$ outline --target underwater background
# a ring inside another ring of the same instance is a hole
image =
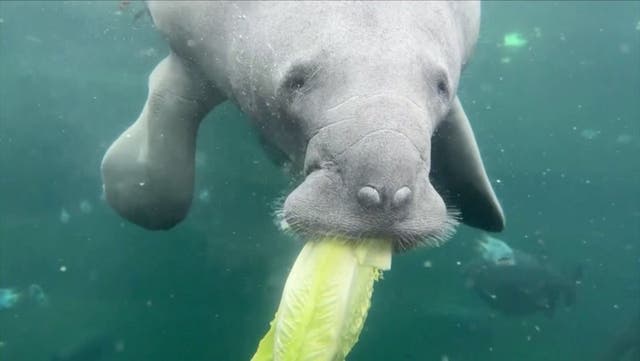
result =
[[[249,360],[274,314],[287,273],[302,244],[279,231],[272,215],[278,200],[293,186],[287,175],[267,158],[245,116],[229,102],[215,109],[201,125],[197,153],[196,195],[188,219],[169,232],[149,232],[123,220],[101,200],[100,161],[108,146],[138,115],[147,96],[147,77],[169,48],[145,15],[133,21],[142,4],[134,1],[122,10],[116,1],[75,2],[0,2],[0,289],[11,289],[21,296],[13,306],[0,309],[0,361]],[[560,307],[553,316],[508,317],[490,310],[466,285],[460,269],[474,256],[474,243],[482,232],[462,226],[449,242],[438,249],[417,249],[394,257],[392,269],[377,283],[365,328],[348,360],[455,361],[462,360],[596,360],[640,311],[640,2],[544,2],[484,2],[480,40],[458,91],[473,126],[489,175],[507,216],[507,229],[497,236],[514,247],[546,259],[563,273],[581,265],[584,271],[574,308]],[[41,291],[39,301],[28,295],[35,287]]]

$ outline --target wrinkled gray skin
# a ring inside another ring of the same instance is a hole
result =
[[[172,51],[150,75],[148,99],[138,120],[115,141],[104,157],[102,169],[107,202],[124,217],[148,229],[169,229],[186,217],[193,194],[195,140],[199,123],[212,108],[229,99],[250,116],[268,144],[284,153],[306,178],[286,199],[282,212],[283,219],[295,232],[305,235],[339,234],[351,237],[385,237],[393,240],[397,250],[410,248],[420,243],[445,239],[455,222],[454,215],[469,225],[496,232],[504,227],[503,213],[485,173],[470,125],[456,94],[461,71],[469,59],[478,35],[480,7],[478,2],[413,2],[409,3],[297,2],[147,2],[156,27],[166,36]]]

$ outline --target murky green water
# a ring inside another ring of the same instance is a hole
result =
[[[101,199],[100,162],[106,148],[137,115],[146,97],[147,76],[168,49],[147,18],[131,23],[138,2],[119,14],[117,1],[92,3],[56,2],[0,2],[0,288],[13,288],[24,297],[11,309],[0,309],[0,361],[39,361],[86,346],[98,356],[88,353],[79,361],[142,360],[249,360],[273,313],[286,275],[301,245],[280,233],[273,222],[273,205],[291,186],[287,177],[266,158],[244,116],[231,103],[219,107],[204,122],[199,135],[196,199],[187,221],[169,232],[149,232],[121,220]],[[484,3],[481,36],[474,58],[463,77],[460,94],[472,123],[494,186],[506,211],[508,226],[500,238],[535,255],[546,255],[562,271],[583,264],[585,272],[573,309],[560,308],[552,319],[541,315],[517,319],[495,314],[466,287],[459,269],[469,260],[478,231],[463,226],[447,245],[434,250],[420,249],[395,257],[393,267],[377,285],[368,322],[349,360],[453,360],[596,360],[640,308],[640,4],[629,2],[561,2],[515,3]],[[27,302],[26,292],[33,283],[42,286],[48,304]]]

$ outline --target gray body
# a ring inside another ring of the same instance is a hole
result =
[[[195,140],[199,122],[212,108],[226,100],[234,101],[253,121],[268,144],[282,151],[305,178],[287,198],[280,214],[293,231],[305,235],[338,234],[349,237],[382,237],[392,239],[397,249],[410,248],[420,243],[444,239],[458,220],[486,230],[499,231],[504,227],[504,215],[488,180],[467,118],[456,94],[461,71],[469,59],[477,39],[481,9],[478,2],[236,2],[149,2],[148,7],[158,29],[166,36],[172,51],[150,75],[148,99],[139,118],[111,145],[101,165],[107,201],[125,218],[149,229],[169,229],[186,217],[193,194]]]
[[[572,306],[575,302],[575,282],[580,276],[578,271],[573,279],[561,274],[549,266],[542,263],[535,258],[525,253],[514,250],[514,264],[495,263],[480,259],[470,264],[465,271],[470,281],[470,285],[490,307],[507,315],[514,316],[522,316],[542,312],[549,316],[552,316],[559,301],[563,297],[567,306]]]

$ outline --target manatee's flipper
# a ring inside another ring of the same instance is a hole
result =
[[[195,145],[198,126],[203,117],[216,105],[224,100],[209,83],[204,76],[186,61],[173,53],[158,64],[149,78],[149,94],[142,112],[138,118],[109,148],[102,162],[102,175],[106,200],[120,215],[137,224],[149,229],[169,229],[186,217],[192,199],[194,178]]]
[[[432,160],[430,177],[435,187],[448,203],[456,207],[461,213],[462,221],[467,225],[490,231],[501,231],[505,225],[505,220],[502,209],[488,179],[471,126],[457,96],[449,113],[437,128],[432,140]]]

